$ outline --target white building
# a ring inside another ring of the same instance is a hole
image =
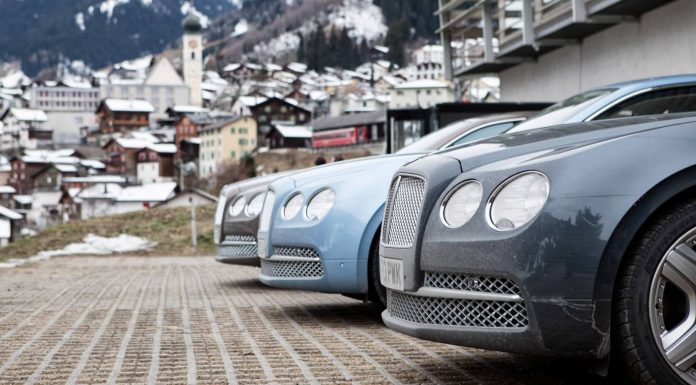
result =
[[[461,1],[441,1],[439,10],[441,38],[446,51],[445,71],[449,79],[469,80],[478,77],[496,75],[500,77],[500,99],[507,102],[553,102],[590,89],[611,83],[658,76],[693,73],[696,54],[693,41],[696,34],[696,0],[655,1],[631,0],[596,1],[592,0],[558,1],[540,1],[518,0],[499,2],[465,0]],[[487,23],[494,17],[495,23]]]
[[[153,143],[147,145],[145,148],[137,153],[137,166],[136,173],[137,181],[142,184],[147,184],[167,182],[173,181],[174,156],[177,152],[177,148],[175,144],[167,144]],[[170,169],[165,171],[172,174],[168,176],[163,175],[163,168],[168,166]],[[168,156],[170,158],[165,161]]]
[[[53,130],[53,142],[58,143],[79,143],[81,136],[81,128],[95,125],[94,113],[100,101],[100,92],[98,88],[93,88],[89,82],[64,81],[59,84],[54,82],[46,82],[42,85],[29,89],[30,99],[29,106],[33,109],[40,109],[46,112],[47,120],[46,127]]]
[[[163,118],[167,116],[166,111],[171,106],[189,104],[189,89],[167,58],[162,58],[151,68],[145,79],[137,78],[123,78],[116,75],[109,77],[108,81],[101,84],[100,89],[100,99],[112,98],[117,99],[127,99],[146,100],[154,107],[155,111],[151,117],[153,119]]]
[[[17,212],[2,206],[0,206],[0,247],[4,247],[14,238],[13,235],[18,232],[15,228],[16,224],[15,223],[23,219],[23,215]]]
[[[413,77],[408,80],[430,79],[435,80],[444,80],[444,51],[442,45],[426,45],[415,50],[412,55],[412,60],[415,70],[410,75]]]
[[[202,52],[203,48],[202,33],[202,25],[199,17],[192,13],[190,13],[184,18],[183,25],[184,32],[182,44],[182,57],[184,81],[190,90],[190,97],[189,104],[197,106],[202,105],[202,81],[203,73],[202,69],[203,61]]]
[[[177,186],[176,182],[168,182],[164,183],[158,183],[141,186],[134,186],[123,188],[115,198],[111,211],[112,214],[118,214],[144,210],[166,201],[172,198],[176,195],[175,191]]]
[[[28,149],[34,149],[41,145],[46,144],[51,141],[51,131],[46,127],[47,117],[44,111],[40,110],[20,108],[9,108],[0,118],[0,150],[4,151],[23,148]]]
[[[454,102],[454,94],[452,89],[448,83],[438,80],[422,79],[413,81],[402,83],[390,89],[389,94],[390,98],[389,107],[393,109],[408,108],[428,108],[441,103]]]

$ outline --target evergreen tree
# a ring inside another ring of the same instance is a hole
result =
[[[299,43],[297,55],[297,60],[302,63],[305,63],[307,59],[306,48],[305,46],[306,44],[304,37],[300,32],[299,37]]]
[[[409,36],[409,26],[408,22],[404,17],[391,24],[388,29],[387,35],[385,39],[385,45],[389,48],[389,52],[387,56],[388,60],[397,65],[402,66],[404,65],[406,57],[406,50],[405,45]]]

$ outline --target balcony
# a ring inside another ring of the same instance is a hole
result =
[[[460,77],[494,74],[523,62],[532,60],[554,49],[570,44],[575,44],[585,37],[614,25],[636,19],[640,15],[672,0],[448,0],[440,0],[440,7],[436,13],[440,20],[440,27],[437,32],[442,34],[444,44],[450,46],[451,71],[453,76]]]

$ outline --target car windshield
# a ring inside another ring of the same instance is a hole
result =
[[[565,123],[580,111],[597,100],[617,90],[612,88],[601,89],[593,90],[573,96],[551,106],[544,110],[538,115],[518,125],[508,132],[512,133],[524,131],[533,129],[561,124]]]
[[[476,127],[474,121],[479,119],[473,118],[453,123],[441,129],[424,136],[419,140],[405,147],[397,152],[401,154],[416,153],[428,152],[438,150],[443,145],[472,128]]]

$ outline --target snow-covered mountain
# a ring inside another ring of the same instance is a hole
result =
[[[23,70],[32,76],[42,69],[55,65],[64,58],[81,60],[94,68],[147,53],[156,53],[173,43],[181,34],[180,23],[184,15],[192,7],[191,0],[0,0],[0,61],[21,60]],[[238,9],[242,0],[195,0],[195,10],[210,20]]]

